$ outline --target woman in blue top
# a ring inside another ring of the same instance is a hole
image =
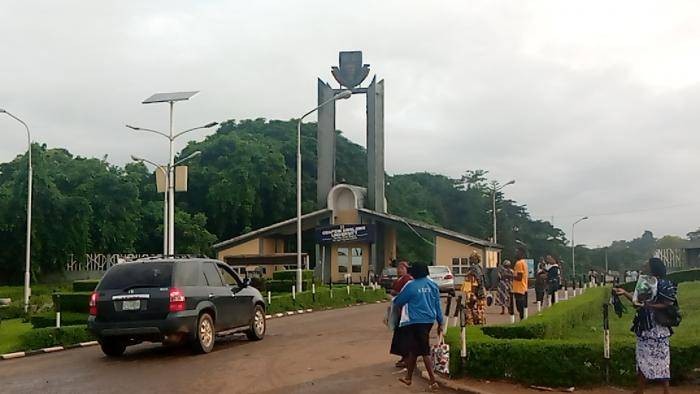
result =
[[[405,359],[407,371],[406,377],[398,380],[407,385],[411,385],[413,372],[415,368],[418,356],[422,356],[426,368],[430,377],[430,388],[435,391],[439,388],[434,376],[432,360],[430,354],[429,334],[434,322],[438,322],[438,335],[442,334],[443,317],[441,308],[439,288],[433,281],[428,278],[428,267],[424,264],[413,264],[410,272],[414,279],[406,284],[399,294],[393,300],[394,306],[401,309],[401,316],[399,324],[402,330],[400,342],[402,353],[406,355]]]
[[[658,258],[651,258],[646,266],[644,271],[657,278],[657,290],[655,295],[651,298],[635,305],[637,312],[633,322],[632,331],[637,335],[636,356],[636,366],[638,378],[638,393],[643,393],[645,385],[647,380],[663,381],[664,393],[669,393],[670,369],[670,344],[669,339],[673,332],[671,328],[658,323],[654,315],[668,309],[676,304],[677,290],[676,285],[666,278],[666,268],[662,260]],[[633,296],[622,288],[616,288],[615,292],[633,301]]]

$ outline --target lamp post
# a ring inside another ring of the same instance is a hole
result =
[[[515,180],[512,180],[497,188],[497,182],[493,181],[492,196],[492,200],[493,222],[493,243],[497,243],[497,225],[496,202],[496,193],[501,190],[507,186],[515,183]]]
[[[574,235],[575,225],[581,221],[589,219],[586,215],[576,221],[572,224],[572,230],[571,234],[572,238],[572,247],[571,245],[572,253],[572,274],[575,278],[576,274],[575,267],[575,239]]]
[[[336,101],[340,99],[348,99],[353,93],[349,90],[343,90],[336,94],[313,109],[307,112],[299,118],[297,126],[297,152],[296,156],[297,188],[296,192],[297,202],[297,275],[296,288],[300,293],[302,290],[302,220],[302,210],[301,203],[302,193],[301,189],[302,179],[301,173],[302,169],[301,162],[301,128],[303,119],[307,116],[315,112],[322,107],[328,104]]]
[[[189,92],[159,93],[153,95],[142,102],[143,104],[158,103],[169,103],[169,133],[165,133],[155,130],[127,125],[125,126],[135,131],[151,132],[163,136],[169,140],[169,158],[167,182],[168,212],[168,246],[168,250],[167,255],[175,255],[174,240],[174,235],[175,201],[174,196],[175,192],[174,169],[175,165],[174,160],[174,141],[179,137],[189,132],[201,129],[208,128],[218,125],[218,122],[212,122],[202,126],[193,128],[174,134],[173,121],[174,106],[175,102],[188,100],[191,97],[198,93],[198,91],[193,91]]]
[[[167,191],[164,191],[164,198],[163,227],[164,231],[163,238],[163,255],[168,255],[168,225],[169,221],[168,212],[168,195]],[[136,156],[131,155],[131,159],[136,162],[148,163],[154,166],[158,170],[162,172],[165,180],[166,185],[168,185],[169,170],[167,166],[158,164],[150,160]],[[201,154],[201,151],[196,151],[186,157],[178,161],[174,165],[176,166]]]
[[[29,126],[19,118],[3,109],[0,108],[0,113],[4,113],[23,125],[26,129],[28,148],[28,180],[27,203],[26,232],[25,270],[24,277],[24,313],[28,312],[30,293],[31,295],[30,280],[31,250],[31,234],[32,212],[33,171],[32,166],[31,137]]]

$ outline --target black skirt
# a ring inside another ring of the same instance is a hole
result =
[[[421,323],[419,324],[413,324],[402,327],[394,331],[394,336],[392,339],[391,353],[402,356],[407,356],[411,354],[418,356],[426,356],[430,355],[430,348],[429,335],[433,325],[432,323]]]

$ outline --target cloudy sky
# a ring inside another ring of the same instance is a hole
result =
[[[657,234],[683,234],[700,226],[700,184],[696,182],[700,164],[700,4],[696,1],[453,1],[146,1],[4,1],[0,18],[3,55],[0,64],[0,106],[24,118],[32,126],[35,141],[68,148],[73,154],[108,158],[122,165],[132,153],[165,162],[166,143],[156,136],[131,134],[124,126],[125,122],[164,130],[167,126],[167,106],[139,104],[153,92],[201,90],[190,102],[176,105],[175,128],[188,128],[214,120],[254,118],[285,119],[297,117],[315,104],[316,77],[331,81],[330,67],[336,64],[339,50],[362,50],[374,73],[386,80],[386,163],[389,174],[428,171],[456,177],[468,169],[484,168],[499,181],[518,180],[506,189],[506,196],[527,205],[535,217],[552,221],[569,232],[572,221],[585,214],[592,219],[577,226],[576,241],[593,246],[638,236],[646,228]],[[340,104],[337,125],[349,138],[364,145],[364,98],[356,97]],[[20,127],[6,118],[0,118],[0,161],[10,160],[27,147]]]

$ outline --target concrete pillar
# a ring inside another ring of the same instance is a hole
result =
[[[318,109],[317,136],[317,208],[320,209],[327,207],[327,196],[335,182],[335,159],[336,155],[335,114],[335,103],[330,103]],[[319,105],[334,96],[335,92],[329,85],[320,79],[318,79],[318,101]]]
[[[375,76],[367,89],[367,143],[368,177],[368,204],[369,208],[382,213],[386,213],[385,192],[384,153],[384,80],[377,82]],[[319,160],[319,168],[321,164]]]

